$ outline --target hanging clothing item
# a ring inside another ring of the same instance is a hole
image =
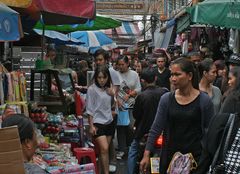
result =
[[[26,91],[26,81],[25,77],[23,73],[20,73],[19,76],[19,81],[20,93],[20,97],[21,101],[26,101],[27,100]]]
[[[206,46],[208,43],[209,39],[208,38],[208,34],[207,34],[205,29],[202,29],[200,36],[200,42],[201,46]]]
[[[10,102],[15,100],[15,96],[13,88],[12,80],[11,73],[7,73],[6,76],[7,76],[8,86],[8,95],[7,100],[10,101]]]
[[[182,42],[181,35],[179,34],[178,33],[175,39],[175,44],[173,45],[180,46],[181,46]]]
[[[3,75],[0,71],[0,105],[4,104],[4,95],[3,82]]]
[[[4,73],[2,77],[3,79],[3,85],[4,97],[4,101],[7,101],[8,99],[8,79],[6,74]]]
[[[189,41],[185,40],[182,45],[182,54],[187,54],[188,52],[188,42]]]
[[[17,72],[13,72],[11,73],[12,75],[13,88],[15,95],[15,101],[20,101],[20,95],[19,86],[19,82],[18,73]]]

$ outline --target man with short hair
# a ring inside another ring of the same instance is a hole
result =
[[[155,83],[156,79],[154,71],[151,69],[147,69],[142,72],[141,79],[140,79],[143,85],[144,90],[136,98],[133,110],[133,117],[135,118],[135,122],[134,126],[135,126],[134,138],[129,149],[128,158],[128,174],[134,174],[134,170],[136,165],[140,139],[146,134],[148,134],[150,128],[154,120],[158,105],[159,101],[161,97],[164,93],[168,92],[168,88],[161,88],[156,86]]]
[[[188,56],[190,60],[196,64],[200,63],[202,60],[201,54],[199,52],[193,51],[189,53]]]
[[[109,54],[107,53],[108,52],[102,49],[100,49],[98,50],[94,53],[94,61],[96,66],[103,65],[108,65],[109,61]],[[119,88],[120,84],[120,78],[117,71],[115,70],[111,67],[109,67],[109,71],[110,71],[111,78],[113,85],[117,87],[118,86]],[[117,89],[116,90],[117,92]]]
[[[166,87],[164,88],[170,89],[170,82],[169,77],[170,79],[171,74],[170,70],[166,67],[166,59],[167,61],[166,57],[162,56],[161,56],[156,59],[157,68],[155,70],[155,76],[157,77],[156,81],[156,85],[160,87]]]

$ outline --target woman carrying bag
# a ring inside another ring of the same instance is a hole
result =
[[[146,173],[149,163],[150,154],[153,149],[156,138],[163,132],[164,135],[162,152],[160,158],[160,173],[165,174],[172,159],[175,153],[179,152],[183,154],[191,153],[197,163],[201,155],[202,145],[202,139],[206,129],[208,128],[209,121],[213,114],[213,105],[209,96],[205,93],[198,90],[198,71],[195,64],[186,58],[179,58],[172,62],[171,67],[171,82],[176,90],[173,92],[164,94],[161,99],[158,108],[154,122],[150,130],[144,156],[140,164],[140,168],[142,172]]]

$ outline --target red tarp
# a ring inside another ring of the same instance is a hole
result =
[[[26,10],[30,13],[31,13],[34,18],[39,18],[40,13],[41,14],[43,18],[43,22],[46,24],[50,25],[65,24],[77,24],[86,22],[86,19],[95,19],[96,9],[95,1],[93,0],[33,0],[31,6]]]
[[[41,11],[43,11],[53,13],[62,14],[67,16],[71,16],[87,18],[94,18],[95,14],[95,2],[92,0],[33,0],[33,1],[38,7]]]

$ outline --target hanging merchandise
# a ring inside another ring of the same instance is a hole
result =
[[[239,53],[239,30],[231,29],[230,28],[230,33],[229,40],[228,44],[230,49],[234,52],[232,53]]]
[[[208,43],[208,36],[205,29],[202,29],[200,36],[200,45],[203,47],[207,45]]]
[[[234,37],[235,33],[233,29],[230,29],[229,40],[228,44],[230,49],[232,50],[234,45]]]
[[[28,112],[28,108],[26,102],[27,99],[26,94],[26,80],[25,76],[23,72],[19,71],[8,72],[6,68],[1,64],[0,65],[0,105],[1,105],[3,109],[7,107],[5,106],[11,106],[11,108],[15,110],[16,113],[24,113],[25,115],[29,115]]]
[[[4,95],[3,82],[3,75],[1,71],[0,74],[0,105],[4,103]]]

